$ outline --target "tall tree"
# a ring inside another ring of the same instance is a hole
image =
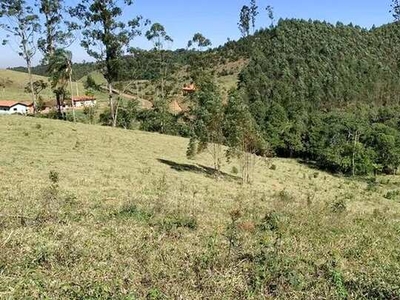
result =
[[[250,32],[251,13],[251,9],[246,5],[244,5],[241,10],[240,12],[240,16],[238,26],[241,33],[243,37],[249,36]]]
[[[61,108],[65,100],[65,95],[67,94],[67,90],[68,84],[70,88],[71,100],[71,104],[73,112],[73,118],[75,122],[75,111],[73,99],[72,82],[72,53],[63,49],[56,49],[53,55],[49,59],[48,71],[50,75],[51,81],[51,85],[56,95],[59,117],[61,117],[62,113]]]
[[[211,154],[213,158],[213,164],[215,171],[219,172],[221,167],[222,145],[224,142],[223,128],[224,114],[224,108],[222,98],[219,90],[213,78],[210,74],[204,74],[202,78],[197,82],[198,88],[193,98],[193,106],[191,107],[192,123],[192,136],[189,143],[187,154],[189,158],[194,156],[197,153],[203,152],[211,146]]]
[[[159,56],[159,66],[160,88],[161,92],[159,98],[157,92],[157,98],[155,102],[156,109],[158,109],[160,113],[161,125],[161,133],[164,133],[165,125],[165,117],[168,112],[169,107],[167,102],[165,98],[165,81],[167,77],[168,73],[168,64],[165,60],[165,55],[164,48],[166,43],[172,43],[173,40],[167,33],[164,26],[159,23],[154,23],[149,30],[145,34],[146,38],[153,43],[155,50]]]
[[[212,46],[210,39],[206,38],[203,34],[199,33],[195,33],[193,37],[188,43],[188,48],[190,48],[196,45],[198,50],[203,52],[204,48]]]
[[[250,3],[250,11],[251,21],[253,32],[254,34],[255,30],[256,24],[256,19],[259,13],[258,11],[258,7],[256,3],[256,0],[251,0]]]
[[[75,7],[70,9],[71,16],[76,18],[80,21],[83,28],[81,45],[87,52],[91,56],[96,59],[103,75],[106,80],[109,94],[109,103],[112,121],[112,125],[116,127],[117,123],[118,109],[118,105],[114,98],[113,91],[113,85],[119,79],[121,62],[122,56],[129,50],[132,39],[141,34],[142,17],[138,16],[128,22],[124,22],[122,4],[129,6],[133,4],[133,0],[126,0],[122,1],[114,0],[84,0]],[[144,23],[147,25],[148,21]]]
[[[40,27],[38,15],[34,11],[33,7],[28,4],[26,0],[2,0],[0,3],[0,27],[7,32],[7,36],[5,40],[3,40],[3,45],[13,43],[10,41],[15,41],[17,47],[16,51],[20,57],[24,59],[28,70],[29,78],[29,82],[31,89],[31,96],[35,113],[37,109],[36,96],[34,92],[32,70],[32,60],[37,50],[35,38],[35,34],[40,31]]]
[[[275,18],[274,14],[274,10],[272,6],[270,5],[269,4],[266,8],[267,13],[269,20],[270,18],[271,23],[270,27],[272,28],[274,25]]]
[[[192,38],[192,39],[188,41],[188,49],[190,48],[193,50],[189,53],[188,62],[189,60],[188,67],[189,65],[188,72],[195,83],[200,77],[202,77],[206,70],[209,66],[209,62],[207,60],[207,53],[204,53],[204,49],[211,46],[212,44],[211,40],[207,38],[201,33],[195,33]]]
[[[44,62],[48,62],[49,57],[53,55],[56,49],[65,46],[69,45],[73,40],[73,24],[67,28],[67,24],[63,22],[64,17],[63,14],[64,7],[63,6],[63,1],[59,0],[39,0],[39,13],[43,16],[44,20],[43,36],[39,38],[38,42],[38,46],[40,50],[44,56]]]
[[[161,82],[161,99],[164,100],[164,84],[165,78],[167,74],[167,65],[165,61],[164,52],[164,48],[166,43],[172,43],[173,39],[168,35],[163,25],[159,23],[154,23],[149,30],[145,33],[146,38],[153,43],[154,49],[159,56],[159,70]]]
[[[228,101],[225,112],[224,126],[223,127],[227,145],[228,145],[227,157],[228,159],[235,157],[239,159],[242,179],[243,183],[251,183],[256,160],[255,154],[264,155],[268,149],[267,144],[263,138],[257,125],[240,93],[236,91],[232,91],[229,95]]]
[[[391,12],[396,22],[400,21],[400,1],[398,0],[392,0],[392,4],[391,5],[392,9]]]

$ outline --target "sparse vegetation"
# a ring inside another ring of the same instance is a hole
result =
[[[195,169],[195,164],[209,165],[208,153],[198,155],[194,161],[185,159],[186,139],[168,136],[57,121],[10,116],[0,118],[0,136],[4,153],[1,157],[0,222],[0,294],[6,298],[46,297],[51,298],[139,298],[154,297],[195,299],[248,298],[263,298],[296,299],[325,297],[329,299],[362,298],[397,299],[400,295],[398,249],[400,203],[382,197],[393,189],[390,185],[379,185],[378,190],[364,194],[367,184],[321,173],[316,179],[314,170],[290,160],[272,159],[270,163],[277,166],[277,171],[268,170],[261,159],[257,164],[253,184],[245,188],[236,181],[213,179]],[[237,164],[236,160],[221,166],[221,172],[228,172]],[[174,166],[161,162],[159,158],[175,162]],[[314,184],[323,188],[309,194]],[[302,174],[313,177],[311,181],[303,179]],[[68,146],[79,140],[79,147]],[[23,137],[24,130],[31,134]],[[392,177],[377,177],[386,180]]]

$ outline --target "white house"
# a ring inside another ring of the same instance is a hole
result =
[[[6,101],[0,100],[0,115],[9,114],[7,115],[14,114],[25,114],[29,113],[31,109],[31,105],[25,103],[14,101]]]
[[[95,97],[89,96],[79,96],[81,97],[76,96],[72,98],[73,104],[76,107],[94,106],[95,106],[97,102]]]

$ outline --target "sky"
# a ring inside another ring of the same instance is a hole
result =
[[[128,20],[140,15],[151,20],[163,24],[167,32],[174,40],[171,49],[182,48],[186,47],[187,42],[196,32],[200,32],[212,41],[214,47],[225,43],[229,39],[239,39],[240,33],[237,25],[241,7],[251,1],[248,0],[134,0],[134,4],[130,7],[124,7],[124,19]],[[391,22],[390,6],[391,0],[257,0],[260,12],[258,18],[257,27],[267,27],[270,23],[265,9],[267,5],[271,5],[274,9],[275,18],[293,18],[323,20],[333,23],[339,21],[346,24],[351,23],[369,28],[373,25],[379,26]],[[24,61],[7,46],[0,46],[0,68],[24,65]],[[81,35],[77,34],[75,44],[71,48],[75,62],[90,61],[91,59],[79,45]],[[152,45],[142,37],[133,41],[132,46],[148,49]],[[80,2],[79,0],[66,0],[67,5],[74,5]],[[33,59],[36,65],[41,58],[39,54]],[[4,32],[0,32],[0,39],[4,39]]]

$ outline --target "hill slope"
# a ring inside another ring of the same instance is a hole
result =
[[[49,120],[9,116],[0,118],[0,200],[0,296],[7,298],[46,297],[51,298],[146,298],[152,299],[175,298],[191,299],[252,298],[276,297],[280,299],[362,297],[400,298],[400,274],[398,241],[400,209],[396,192],[387,193],[400,179],[386,176],[368,184],[336,177],[316,171],[291,160],[258,160],[254,185],[242,186],[231,171],[236,162],[222,166],[224,175],[217,179],[213,177],[209,168],[212,160],[205,154],[190,162],[185,157],[187,141],[183,138]]]
[[[30,94],[23,91],[29,82],[29,75],[24,72],[15,71],[11,70],[0,69],[0,100],[9,100],[26,101],[30,101]],[[48,88],[41,92],[40,96],[42,96],[44,101],[54,100],[54,94],[49,86]],[[78,82],[78,88],[75,82],[73,82],[74,96],[75,96],[76,90],[80,91],[80,95],[84,93],[84,88],[82,83]],[[41,76],[37,75],[33,75],[33,81],[42,80],[47,83],[49,82],[48,77]]]
[[[0,69],[0,99],[11,100],[26,101],[30,101],[30,94],[23,91],[29,82],[29,76],[27,73],[9,70]],[[51,97],[52,93],[49,88],[44,90],[41,95],[46,99]],[[33,75],[34,80],[42,80],[48,83],[48,79],[49,78],[37,75]]]

